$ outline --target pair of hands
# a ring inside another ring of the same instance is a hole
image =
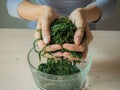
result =
[[[46,52],[56,51],[61,49],[64,48],[71,51],[82,52],[82,59],[85,59],[87,55],[88,50],[88,46],[91,41],[93,38],[92,33],[91,35],[90,29],[87,22],[84,14],[84,10],[81,8],[77,8],[79,9],[75,9],[69,16],[69,19],[74,23],[77,29],[74,35],[74,43],[76,44],[72,44],[66,43],[62,46],[58,44],[55,44],[48,47],[45,47],[44,50]],[[47,6],[43,6],[42,13],[39,18],[38,21],[37,25],[37,29],[41,29],[42,30],[42,34],[43,40],[39,40],[38,43],[39,48],[42,49],[43,49],[43,48],[46,44],[50,42],[50,26],[51,24],[54,20],[59,18],[59,16],[51,7]],[[76,57],[72,58],[69,52],[57,52],[53,54],[55,55],[53,56],[60,57],[64,57],[69,59],[70,60],[78,60],[80,59]],[[35,31],[34,35],[35,39],[38,39],[40,36],[39,32]],[[86,36],[87,40],[86,40],[83,42],[81,42],[84,34],[85,32]],[[51,58],[54,57],[48,54],[43,55],[48,58]]]

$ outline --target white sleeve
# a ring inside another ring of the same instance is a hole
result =
[[[9,15],[14,16],[12,17],[20,18],[18,14],[18,11],[17,10],[20,3],[24,1],[25,0],[7,0],[7,3],[6,4]]]

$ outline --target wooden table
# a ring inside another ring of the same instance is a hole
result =
[[[1,27],[0,32],[0,90],[37,90],[30,71],[28,66],[27,59],[27,54],[29,50],[32,46],[32,42],[34,41],[33,35],[34,31],[33,30],[23,29],[2,29]],[[93,62],[90,73],[89,73],[86,84],[84,90],[120,90],[120,31],[102,31],[96,30],[98,31],[92,31],[94,38],[94,39],[90,45],[89,49],[92,51],[93,57]]]

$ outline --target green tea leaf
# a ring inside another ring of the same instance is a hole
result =
[[[45,46],[48,46],[54,44],[58,44],[63,45],[65,43],[71,43],[73,44],[74,42],[73,37],[74,39],[74,34],[76,30],[76,28],[74,24],[66,17],[61,17],[61,18],[54,21],[50,26],[51,42]],[[68,75],[76,73],[80,71],[76,65],[77,64],[75,63],[79,61],[75,61],[70,62],[68,59],[64,59],[64,57],[62,57],[61,60],[55,61],[54,58],[49,58],[47,59],[47,63],[43,64],[41,64],[38,66],[38,70],[39,70],[46,73],[50,74],[59,75]],[[66,52],[70,52],[72,57],[78,57],[80,60],[82,56],[82,53],[80,52],[70,51],[63,48],[64,49],[58,50],[59,51]],[[44,57],[44,53],[43,51],[45,50],[38,51],[35,49],[36,50],[34,51],[39,52],[39,58],[40,60],[43,55]],[[42,32],[41,32],[42,30],[37,29],[37,30],[40,34],[40,38],[38,40],[41,39],[42,39]],[[49,52],[49,54],[51,54],[57,52],[57,51],[53,51],[55,52]],[[35,43],[37,42],[37,39],[34,43],[34,49],[35,47]],[[84,35],[83,42],[86,39]]]

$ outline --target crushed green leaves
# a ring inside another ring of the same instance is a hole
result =
[[[56,20],[52,23],[50,27],[51,41],[50,43],[45,46],[48,46],[54,44],[58,44],[63,45],[65,43],[72,43],[70,44],[74,43],[74,39],[73,41],[75,31],[76,29],[75,25],[66,17],[61,17],[61,18]],[[68,75],[76,73],[80,71],[76,65],[77,64],[75,63],[79,61],[71,61],[73,62],[68,61],[68,59],[64,59],[62,56],[61,60],[54,60],[54,58],[50,58],[52,59],[48,58],[47,61],[47,63],[40,64],[38,67],[38,71],[39,70],[45,73],[57,75]],[[35,51],[38,53],[39,57],[40,60],[43,55],[44,57],[45,52],[44,54],[44,50],[38,51],[38,49],[37,51],[35,47],[36,47],[35,43],[39,40],[44,39],[42,38],[42,34],[41,30],[38,29],[37,31],[40,33],[40,38],[34,41],[34,45],[33,43]],[[62,51],[66,52],[64,51],[70,52],[72,57],[78,57],[80,60],[82,56],[82,53],[81,52],[69,51],[63,48],[64,49],[58,51]],[[55,52],[49,52],[49,54],[53,55],[51,54]]]
[[[57,75],[71,75],[71,74],[79,72],[80,70],[77,68],[76,63],[75,61],[72,62],[65,59],[64,60],[60,60],[56,61],[57,60],[51,59],[49,58],[47,61],[47,63],[43,63],[39,65],[38,70],[39,70],[45,73]]]

